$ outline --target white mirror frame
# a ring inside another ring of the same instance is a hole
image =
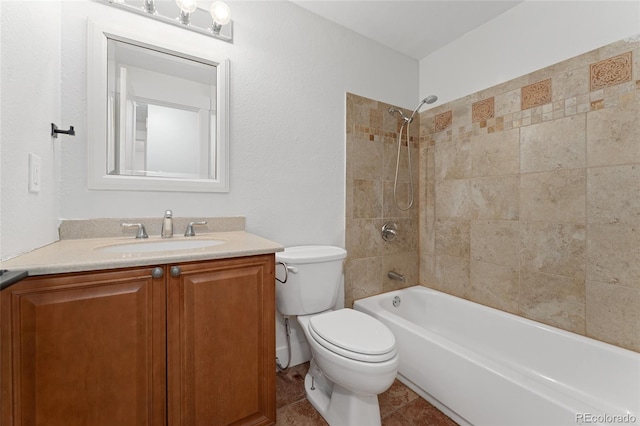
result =
[[[113,24],[88,20],[87,35],[87,124],[88,154],[88,185],[89,189],[110,190],[125,190],[199,192],[229,192],[228,128],[229,124],[228,106],[229,88],[229,63],[227,59],[221,60],[211,55],[207,50],[154,37],[153,34],[132,31]],[[204,60],[217,66],[217,130],[215,152],[215,177],[211,179],[190,179],[162,177],[113,175],[107,173],[107,38],[124,41],[144,47],[155,47],[161,50],[177,52],[181,56]]]

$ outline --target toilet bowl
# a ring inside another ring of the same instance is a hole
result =
[[[336,299],[342,273],[342,262],[347,252],[338,247],[322,246],[301,246],[288,248],[283,252],[275,255],[281,271],[290,271],[285,283],[282,278],[276,282],[277,310],[284,315],[296,315],[310,347],[312,356],[309,371],[305,378],[305,389],[308,400],[331,426],[350,425],[381,425],[377,395],[388,389],[394,381],[398,370],[399,360],[394,337],[390,330],[378,320],[361,312],[350,309],[331,310]]]

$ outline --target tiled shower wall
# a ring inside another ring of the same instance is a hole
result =
[[[383,149],[365,143],[377,141],[373,117],[388,106],[351,95],[347,96],[347,215],[347,234],[346,295],[347,303],[370,294],[417,283],[483,304],[636,351],[640,351],[640,41],[621,41],[424,112],[420,117],[419,170],[419,209],[412,209],[406,219],[408,232],[418,232],[418,243],[406,234],[403,249],[393,253],[374,231],[387,217],[360,219],[356,213],[369,198],[359,186],[373,187],[363,172],[373,173],[380,161],[374,150],[389,151],[386,135],[377,140]],[[392,283],[385,279],[390,265],[409,276],[406,283]],[[419,252],[419,279],[409,263],[415,260],[414,248]],[[380,176],[384,205],[388,174]]]
[[[345,306],[351,306],[353,301],[368,296],[416,284],[419,280],[418,219],[419,196],[420,192],[418,178],[420,168],[418,143],[419,123],[417,117],[409,127],[414,189],[414,204],[409,210],[402,210],[408,206],[409,186],[406,133],[403,134],[396,195],[400,208],[396,207],[393,194],[399,134],[402,122],[398,115],[388,113],[389,105],[347,93],[347,131],[346,144],[347,148],[346,185],[346,247],[348,255],[345,265]],[[386,221],[397,223],[398,237],[396,241],[386,242],[382,239],[381,228]],[[391,280],[386,276],[390,270],[404,275],[405,281]]]

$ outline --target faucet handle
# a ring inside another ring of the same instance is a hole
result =
[[[206,225],[208,221],[197,221],[195,222],[189,222],[184,235],[186,237],[191,237],[196,235],[193,229],[193,226],[202,225]]]
[[[384,241],[391,242],[396,240],[398,236],[398,228],[396,223],[392,222],[385,222],[381,230],[382,234],[382,237]]]
[[[148,238],[148,235],[144,226],[142,223],[121,223],[121,226],[126,227],[138,227],[138,230],[135,238],[138,239],[144,238]]]

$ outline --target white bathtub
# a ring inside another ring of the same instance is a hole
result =
[[[533,425],[538,426],[592,424],[640,424],[640,354],[523,318],[423,287],[416,286],[355,301],[355,308],[379,319],[391,329],[396,338],[400,356],[399,379],[460,424],[495,426]],[[394,307],[393,298],[400,297],[400,306]]]

